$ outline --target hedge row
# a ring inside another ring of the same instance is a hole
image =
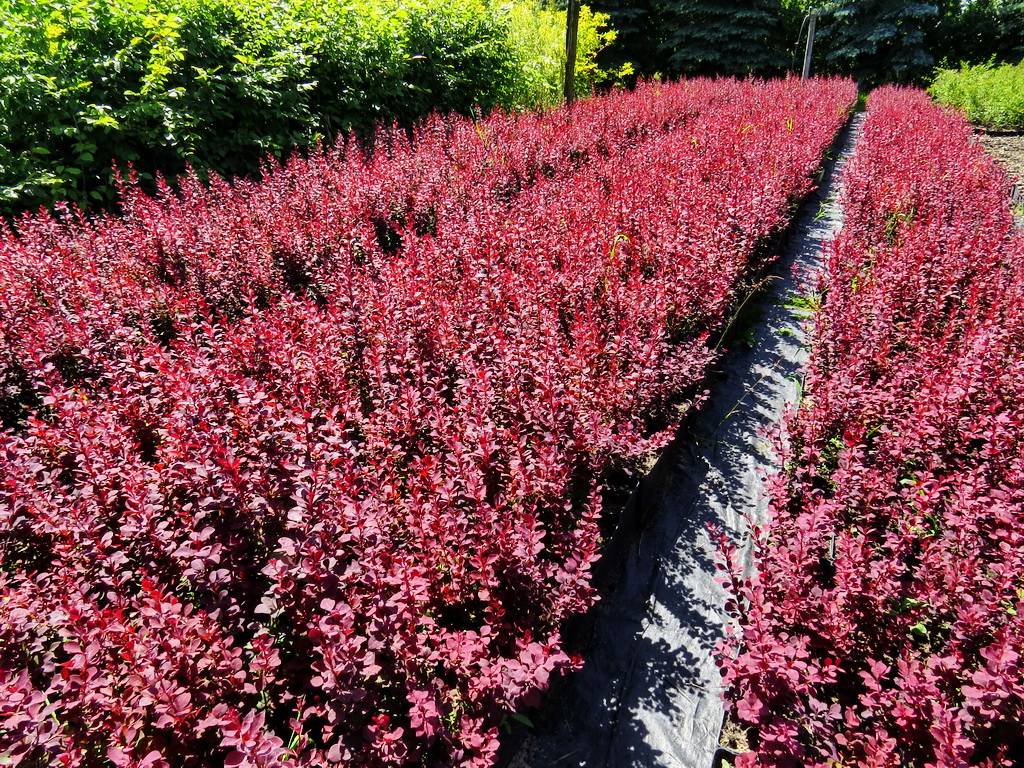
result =
[[[963,65],[958,69],[947,69],[939,70],[929,90],[931,94],[938,102],[964,111],[971,122],[987,128],[1009,130],[1024,130],[1024,62],[1016,65],[995,66],[991,64]]]
[[[741,627],[724,656],[738,721],[752,728],[754,752],[737,759],[737,766],[1010,766],[1024,762],[1024,338],[1024,242],[1009,213],[1006,178],[973,140],[965,119],[936,106],[920,91],[885,88],[872,94],[863,136],[845,175],[845,226],[833,247],[823,283],[824,304],[817,318],[806,398],[789,425],[791,444],[773,490],[772,520],[759,537],[757,576],[747,583],[734,576]]]
[[[179,174],[187,165],[231,175],[253,173],[267,154],[276,157],[350,130],[365,134],[379,121],[409,125],[434,110],[459,112],[549,105],[561,86],[565,15],[532,0],[504,4],[489,0],[26,0],[0,0],[0,214],[62,199],[107,204],[114,198],[111,165],[133,163],[142,174]],[[587,92],[606,75],[593,64],[597,51],[615,37],[606,27],[607,17],[586,12],[581,15],[580,89]]]
[[[205,186],[192,182],[158,200],[130,194],[125,219],[36,218],[0,240],[0,345],[15,406],[0,447],[0,755],[16,763],[79,766],[490,766],[501,719],[575,664],[561,646],[559,626],[593,602],[589,571],[599,552],[602,478],[631,466],[665,443],[714,354],[707,343],[750,274],[759,243],[783,225],[856,96],[850,81],[703,82],[643,87],[540,117],[430,123],[412,151],[403,135],[380,136],[374,159],[331,153],[296,159],[261,182]]]

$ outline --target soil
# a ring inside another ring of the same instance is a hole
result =
[[[988,133],[979,130],[978,135],[980,142],[999,164],[1006,169],[1012,180],[1017,183],[1024,183],[1024,133]]]

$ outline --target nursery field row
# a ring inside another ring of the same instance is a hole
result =
[[[500,721],[577,663],[562,648],[559,626],[594,602],[589,573],[601,544],[602,484],[612,472],[628,472],[668,440],[716,354],[708,342],[764,260],[763,243],[784,225],[857,96],[852,81],[694,82],[596,99],[547,116],[430,123],[412,144],[391,135],[391,149],[369,160],[350,152],[296,159],[258,182],[188,184],[155,200],[129,193],[124,218],[25,220],[0,243],[5,429],[0,434],[0,751],[23,763],[136,766],[488,766],[495,758]]]
[[[285,166],[268,169],[262,181],[215,181],[208,187],[192,176],[153,199],[128,184],[123,189],[123,214],[85,220],[78,212],[25,216],[17,223],[17,235],[0,238],[0,328],[6,355],[0,364],[0,412],[6,423],[18,417],[17,394],[33,364],[114,336],[118,328],[131,327],[148,341],[175,336],[179,325],[205,313],[234,317],[297,293],[324,298],[353,265],[386,263],[412,239],[436,235],[439,219],[459,222],[470,211],[486,208],[510,209],[521,190],[570,177],[590,162],[610,162],[656,134],[677,129],[720,100],[737,99],[739,85],[696,81],[672,86],[652,85],[539,115],[495,115],[483,122],[435,117],[420,126],[410,138],[404,131],[381,131],[376,140],[377,151],[369,158],[355,145],[291,159]]]
[[[1024,755],[1024,463],[1024,241],[1015,232],[1007,200],[1008,181],[974,140],[964,118],[935,106],[919,91],[884,88],[871,95],[864,132],[845,176],[845,226],[830,252],[804,403],[789,424],[791,444],[773,491],[773,519],[760,535],[759,568],[752,582],[733,577],[741,630],[730,645],[725,675],[735,691],[737,720],[753,728],[755,753],[738,758],[738,765],[891,766],[1020,765]]]

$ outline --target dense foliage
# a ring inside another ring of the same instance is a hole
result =
[[[754,2],[729,2],[725,0],[596,0],[593,6],[609,13],[619,33],[619,48],[610,52],[636,61],[642,73],[769,74],[800,66],[804,49],[801,38],[803,17],[813,10],[820,14],[816,48],[817,70],[851,74],[867,84],[884,81],[912,79],[926,73],[934,60],[924,33],[933,25],[939,9],[934,4],[897,2],[893,0],[761,0]]]
[[[667,72],[737,75],[780,73],[788,62],[780,50],[783,17],[779,0],[747,0],[736,2],[724,0],[661,0],[661,21],[665,29],[662,45],[667,58]]]
[[[608,14],[617,33],[616,43],[602,57],[611,67],[628,60],[644,75],[713,74],[723,75],[780,74],[790,61],[789,50],[795,31],[789,29],[793,14],[790,8],[791,0],[757,0],[753,2],[729,2],[725,0],[593,0],[593,7]]]
[[[589,3],[595,10],[605,13],[611,18],[611,25],[616,31],[616,42],[602,52],[599,61],[611,67],[617,67],[627,62],[633,64],[640,75],[651,77],[664,72],[664,58],[660,49],[654,4],[657,0],[593,0]]]
[[[910,3],[893,0],[757,0],[753,2],[728,2],[724,0],[592,0],[594,8],[609,14],[618,34],[615,43],[601,57],[611,65],[627,60],[635,63],[640,74],[695,72],[719,74],[772,74],[787,68],[799,71],[803,55],[802,21],[812,10],[820,14],[815,49],[814,72],[856,76],[865,85],[897,81],[925,81],[934,63],[957,65],[962,62],[1016,62],[1024,58],[1024,0],[940,0]]]
[[[29,0],[0,0],[0,213],[61,199],[105,203],[113,200],[112,163],[133,163],[142,174],[179,174],[187,164],[228,174],[253,173],[266,155],[278,156],[345,131],[367,132],[379,121],[409,124],[434,110],[468,113],[472,110],[549,104],[562,79],[561,53],[552,54],[552,38],[564,38],[564,17],[529,0],[507,4],[480,0]],[[604,28],[608,18],[584,12],[580,51],[581,89],[586,91],[604,78],[593,58],[614,36]]]
[[[929,37],[936,60],[947,65],[955,66],[961,63],[982,63],[993,59],[997,62],[1017,62],[1024,59],[1024,0],[938,0],[940,12],[938,22],[930,32]]]
[[[934,64],[935,57],[927,44],[926,33],[936,22],[939,7],[934,3],[900,0],[832,0],[824,6],[821,22],[821,47],[828,70],[850,74],[865,86],[888,82],[909,82],[926,75]]]
[[[1024,763],[1024,465],[1024,240],[1015,229],[1007,201],[1007,179],[974,141],[964,118],[933,105],[921,91],[886,88],[872,94],[863,136],[845,173],[844,227],[832,248],[823,282],[824,302],[816,323],[806,397],[789,426],[791,446],[784,451],[785,471],[774,480],[771,522],[760,536],[755,577],[733,576],[741,627],[722,658],[740,723],[753,727],[755,753],[739,758],[737,766],[1010,766]]]
[[[494,756],[500,719],[574,664],[560,645],[560,623],[592,604],[589,570],[598,554],[603,478],[629,469],[667,442],[715,353],[707,342],[758,267],[759,245],[784,224],[856,95],[850,81],[700,82],[645,86],[538,116],[429,121],[410,142],[404,133],[381,134],[371,160],[349,148],[293,159],[258,182],[201,184],[192,178],[156,199],[127,189],[124,216],[85,220],[73,212],[24,218],[0,243],[0,656],[0,758],[14,764],[84,766],[487,766]]]
[[[991,64],[965,65],[957,69],[943,69],[938,71],[929,91],[938,102],[964,111],[971,122],[990,128],[1001,129],[1024,130],[1024,62],[1016,65],[995,66]]]
[[[517,73],[505,102],[512,106],[522,108],[549,108],[557,105],[563,100],[565,61],[566,11],[557,9],[543,0],[518,0],[507,10],[510,35],[518,64]],[[632,64],[628,61],[619,63],[616,67],[604,69],[597,65],[597,56],[612,45],[617,37],[617,31],[609,27],[609,15],[595,12],[584,4],[579,11],[575,81],[577,96],[586,96],[602,85],[618,82],[633,73]]]

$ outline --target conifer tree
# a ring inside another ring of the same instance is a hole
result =
[[[1000,0],[997,4],[997,16],[999,24],[999,47],[996,54],[1000,59],[1009,62],[1018,62],[1024,60],[1024,0]]]
[[[743,2],[730,2],[726,0],[658,0],[658,22],[664,33],[660,46],[670,71],[688,74],[708,74],[737,75],[756,74],[767,75],[780,73],[788,62],[784,53],[786,46],[783,40],[782,5],[781,0],[747,0]]]
[[[865,85],[873,85],[882,82],[908,82],[925,75],[934,63],[934,58],[927,45],[926,31],[937,22],[938,6],[934,3],[893,0],[831,0],[822,10],[822,37],[827,49],[825,58],[830,70],[852,75]]]
[[[625,62],[631,63],[638,74],[646,76],[666,71],[661,56],[661,42],[655,7],[656,0],[584,0],[594,11],[610,14],[612,27],[617,33],[616,42],[612,48],[602,54],[601,61],[602,65],[615,70]]]

